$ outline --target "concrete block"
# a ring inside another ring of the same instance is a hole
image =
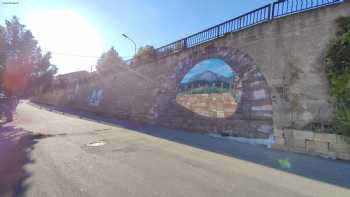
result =
[[[337,153],[337,158],[339,159],[346,160],[350,160],[350,153]]]
[[[293,135],[293,131],[291,130],[285,130],[284,133],[284,138],[286,142],[286,146],[289,147],[293,147],[294,140]]]
[[[314,139],[315,141],[324,142],[335,143],[337,142],[337,138],[336,135],[332,134],[320,133],[315,133],[314,135]]]
[[[302,139],[295,139],[293,143],[293,148],[300,149],[301,149],[305,151],[306,149],[306,140]]]
[[[336,135],[336,142],[339,143],[344,143],[345,141],[345,136],[340,135]]]
[[[304,131],[294,130],[293,132],[293,136],[295,140],[313,140],[314,138],[314,133],[312,132],[308,132]]]
[[[314,142],[313,140],[306,140],[306,151],[309,153],[311,153],[315,151],[315,147]]]
[[[284,145],[285,145],[286,141],[285,140],[283,137],[276,137],[275,140],[275,144]]]
[[[329,142],[326,142],[314,141],[313,145],[314,151],[315,153],[328,154],[330,153],[329,148]]]
[[[330,144],[330,150],[332,151],[344,153],[350,153],[350,145],[345,143],[338,143],[334,144]]]
[[[286,129],[282,131],[284,132],[283,133],[286,138],[293,138],[293,131],[295,130]]]
[[[274,129],[274,135],[277,137],[282,137],[284,132],[282,131],[284,130],[278,129]]]

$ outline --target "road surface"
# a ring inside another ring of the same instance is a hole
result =
[[[321,197],[350,196],[350,164],[346,162],[328,160],[320,158],[270,150],[265,148],[248,145],[226,140],[213,138],[207,135],[189,133],[158,128],[152,131],[152,127],[143,128],[139,126],[132,127],[121,124],[108,124],[65,113],[65,114],[43,108],[24,102],[19,105],[14,122],[3,126],[0,135],[0,196],[55,197],[73,197],[77,196],[98,197],[110,197],[114,196],[129,197],[188,197],[192,196],[205,197],[219,197],[223,196],[252,197],[287,197],[310,196]]]

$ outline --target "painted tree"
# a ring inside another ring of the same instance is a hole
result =
[[[114,71],[118,69],[123,68],[125,65],[125,63],[123,59],[122,59],[114,48],[115,47],[111,47],[107,52],[103,53],[97,63],[96,69],[100,72],[110,71]]]

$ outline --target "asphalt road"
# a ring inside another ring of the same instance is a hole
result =
[[[163,197],[188,197],[192,196],[205,197],[235,196],[240,197],[282,197],[314,196],[319,197],[350,196],[350,163],[306,156],[292,153],[280,152],[227,140],[213,138],[207,135],[190,133],[181,131],[175,131],[147,126],[131,126],[121,121],[116,124],[108,124],[65,113],[63,114],[26,103],[21,103],[18,107],[14,122],[2,126],[0,134],[0,196],[57,197],[85,196],[90,197],[109,197],[116,196],[127,197],[131,196],[140,197],[156,196]],[[284,165],[279,159],[286,160],[288,165]]]

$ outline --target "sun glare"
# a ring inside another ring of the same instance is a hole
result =
[[[90,70],[91,66],[96,64],[97,58],[89,57],[84,56],[99,56],[103,51],[105,47],[104,46],[103,40],[98,31],[98,30],[83,17],[73,12],[64,10],[56,10],[54,11],[38,11],[29,13],[25,18],[25,23],[33,33],[36,39],[40,41],[39,43],[43,50],[53,52],[51,62],[59,67],[59,74],[80,70]]]

